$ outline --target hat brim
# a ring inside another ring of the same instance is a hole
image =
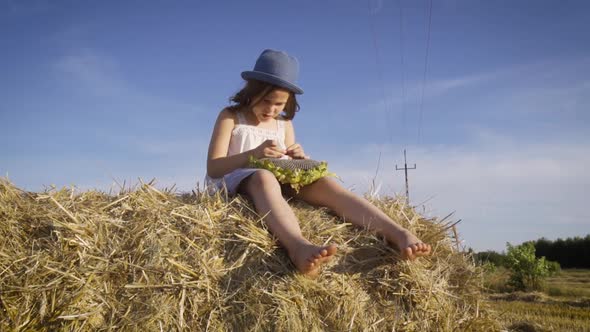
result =
[[[261,81],[275,85],[286,89],[291,91],[296,94],[303,94],[303,90],[297,86],[278,77],[273,75],[262,72],[254,71],[245,71],[241,73],[241,77],[246,80],[252,79]]]

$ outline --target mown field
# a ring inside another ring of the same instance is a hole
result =
[[[510,330],[519,331],[590,331],[590,270],[573,269],[563,270],[556,275],[549,278],[542,292],[509,292],[505,284],[508,279],[508,271],[502,267],[486,274],[484,282],[489,291],[489,304],[499,314],[500,318]]]

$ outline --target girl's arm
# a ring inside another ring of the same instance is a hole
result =
[[[292,146],[295,142],[295,137],[294,128],[291,120],[286,120],[285,123],[285,144],[287,148]]]
[[[207,174],[213,178],[218,178],[238,168],[242,167],[246,164],[248,157],[247,155],[240,154],[229,157],[227,156],[231,137],[231,133],[235,124],[235,119],[233,113],[224,108],[219,114],[214,127],[209,146],[207,162]]]
[[[233,114],[228,110],[224,109],[219,115],[215,124],[210,143],[208,152],[207,165],[207,174],[213,178],[219,178],[239,168],[247,167],[250,155],[257,158],[268,157],[281,157],[284,152],[278,147],[277,142],[269,140],[254,149],[227,157],[232,131],[236,122]]]

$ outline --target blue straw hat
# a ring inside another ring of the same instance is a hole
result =
[[[253,70],[251,71],[245,71],[241,73],[241,77],[246,80],[252,79],[261,81],[285,88],[297,94],[303,94],[303,90],[296,85],[299,73],[299,64],[296,58],[287,54],[286,52],[269,49],[265,49],[261,54],[257,60]]]

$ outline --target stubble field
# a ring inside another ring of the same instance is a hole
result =
[[[556,275],[547,279],[546,286],[542,292],[507,292],[505,284],[508,279],[508,270],[499,267],[496,271],[487,274],[485,282],[490,291],[489,302],[492,308],[497,312],[499,317],[510,330],[519,331],[590,331],[590,270],[574,269],[563,270]]]

